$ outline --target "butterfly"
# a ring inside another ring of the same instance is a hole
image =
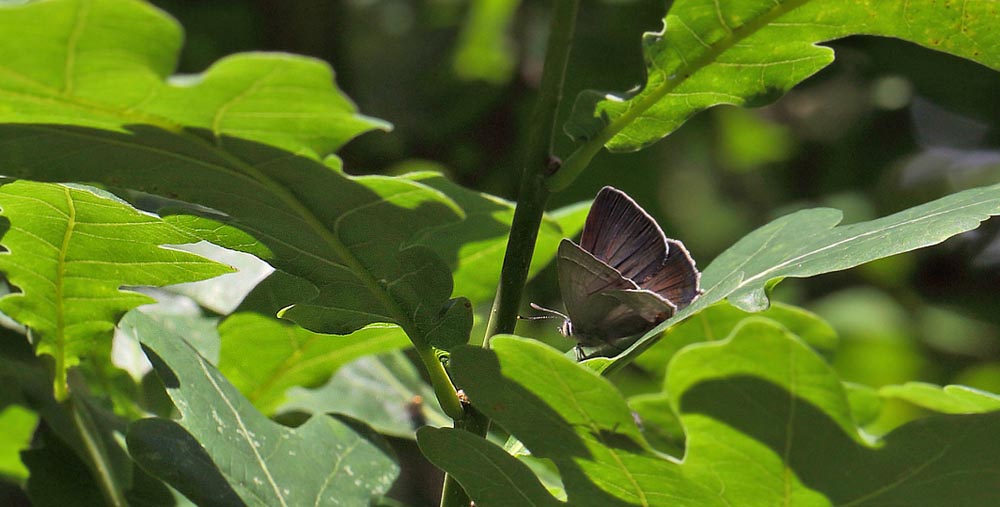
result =
[[[680,241],[667,238],[653,218],[621,190],[608,186],[599,192],[586,219],[579,245],[568,239],[563,239],[559,246],[557,258],[560,289],[568,316],[531,304],[535,309],[559,315],[565,319],[560,328],[561,333],[578,341],[577,351],[578,359],[584,359],[582,347],[619,348],[626,338],[645,333],[691,303],[702,292],[699,288],[700,273],[686,248]]]

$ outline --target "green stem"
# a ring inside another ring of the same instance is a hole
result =
[[[465,410],[458,397],[455,388],[442,363],[432,347],[424,345],[415,344],[415,348],[427,371],[437,399],[445,413],[451,418],[456,421],[463,419],[466,415]]]
[[[528,142],[517,203],[506,250],[499,285],[489,319],[484,346],[488,347],[490,339],[493,335],[513,332],[516,323],[517,313],[546,203],[550,193],[544,182],[551,170],[553,140],[557,130],[558,110],[562,97],[566,69],[580,0],[555,0],[550,33],[540,89],[540,96],[531,120],[532,129]]]
[[[531,130],[525,156],[517,203],[506,250],[498,288],[487,326],[483,347],[488,347],[492,335],[513,333],[531,260],[545,208],[550,192],[544,183],[552,169],[552,148],[557,126],[559,106],[562,100],[563,87],[580,0],[554,0],[550,30],[538,100],[531,121]],[[441,507],[469,507],[470,498],[453,477],[447,475],[442,493]],[[488,432],[490,420],[476,409],[474,404],[464,418],[456,421],[455,427],[482,436]]]

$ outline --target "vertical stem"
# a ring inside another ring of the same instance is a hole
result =
[[[488,323],[484,345],[488,347],[489,339],[493,335],[513,332],[516,322],[517,313],[546,203],[550,194],[544,183],[550,171],[551,150],[557,128],[556,124],[558,108],[562,98],[564,79],[580,0],[555,0],[538,102],[532,116],[530,137],[528,142],[517,203],[506,250],[499,285]]]
[[[553,9],[539,96],[531,121],[531,131],[526,150],[517,203],[506,250],[498,288],[487,326],[484,346],[489,347],[490,338],[495,335],[513,332],[522,295],[546,203],[550,193],[544,182],[551,169],[552,147],[557,127],[558,113],[580,0],[553,0]],[[470,498],[453,477],[447,475],[442,493],[441,507],[469,507]],[[464,418],[456,422],[456,427],[485,437],[491,421],[476,409],[472,400],[473,405]]]

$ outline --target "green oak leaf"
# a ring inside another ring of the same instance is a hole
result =
[[[6,35],[0,49],[0,118],[7,123],[67,124],[122,131],[125,125],[148,124],[173,133],[189,127],[202,128],[215,146],[225,149],[226,137],[254,140],[316,158],[327,155],[358,134],[374,128],[388,128],[384,122],[359,115],[350,100],[331,85],[333,75],[328,65],[318,60],[281,54],[248,53],[222,59],[202,74],[165,79],[175,67],[183,36],[179,23],[148,3],[132,0],[59,0],[0,7],[0,30]]]
[[[246,506],[368,506],[373,499],[387,492],[399,470],[385,444],[359,423],[342,421],[323,415],[313,417],[297,428],[286,427],[272,421],[259,412],[223,376],[180,337],[167,332],[159,325],[138,312],[132,312],[123,319],[122,326],[131,328],[131,333],[140,339],[181,416],[179,421],[155,418],[142,419],[131,424],[127,436],[129,451],[133,458],[148,471],[164,480],[200,504],[230,505],[236,497]]]
[[[599,371],[619,369],[656,342],[665,329],[725,298],[734,306],[748,312],[757,312],[769,307],[767,291],[774,282],[787,277],[803,278],[850,268],[878,259],[939,243],[950,237],[976,228],[989,217],[1000,213],[1000,184],[962,191],[879,219],[838,226],[843,215],[839,210],[824,208],[802,210],[780,218],[751,232],[721,254],[703,271],[701,281],[703,294],[690,305],[640,338],[628,349],[613,359],[597,358],[587,361],[591,368]]]
[[[838,343],[838,337],[832,326],[815,314],[804,309],[778,302],[773,303],[767,309],[755,314],[745,311],[725,302],[716,302],[694,316],[667,329],[657,343],[636,359],[634,364],[649,372],[662,376],[670,359],[677,352],[690,344],[724,339],[741,322],[748,317],[755,316],[765,317],[780,323],[817,350],[829,354],[835,350]]]
[[[321,334],[309,331],[291,323],[248,312],[242,312],[228,317],[219,327],[221,346],[218,368],[235,387],[242,393],[264,414],[271,415],[284,400],[285,392],[293,386],[316,386],[324,382],[340,367],[362,356],[403,348],[409,345],[408,339],[398,326],[386,324],[373,324],[346,336]]]
[[[155,300],[137,292],[122,290],[122,286],[158,286],[206,279],[232,271],[228,267],[189,253],[160,247],[165,244],[193,243],[197,238],[153,216],[141,213],[124,203],[86,190],[63,185],[18,181],[0,187],[0,213],[10,224],[0,243],[9,251],[0,255],[0,269],[20,292],[9,294],[0,299],[0,311],[30,328],[37,353],[51,355],[55,360],[55,386],[57,397],[65,396],[66,369],[78,363],[81,356],[108,346],[115,324],[128,310]]]
[[[421,377],[419,372],[403,353],[396,351],[377,355],[362,357],[339,369],[327,383],[315,389],[293,387],[287,393],[287,401],[279,408],[279,412],[299,412],[308,414],[331,413],[343,414],[364,421],[380,433],[397,437],[413,439],[415,429],[424,425],[439,427],[451,424],[451,420],[442,412],[435,399],[433,390]]]
[[[1000,19],[995,3],[946,0],[735,0],[731,1],[679,0],[672,3],[660,32],[644,34],[643,43],[648,79],[641,90],[630,96],[589,92],[580,96],[568,132],[576,136],[595,140],[614,151],[637,151],[674,131],[693,115],[715,105],[761,106],[771,102],[834,61],[834,50],[817,44],[853,35],[872,35],[898,38],[978,62],[994,69],[1000,69],[1000,36],[992,28]]]
[[[1000,453],[992,430],[1000,420],[1000,413],[929,417],[906,424],[877,441],[863,433],[854,420],[843,385],[830,366],[798,338],[770,319],[752,318],[737,327],[726,340],[691,345],[675,355],[670,365],[665,390],[687,436],[684,460],[653,450],[642,436],[622,396],[610,382],[543,344],[514,337],[495,337],[492,351],[463,346],[452,354],[453,374],[477,408],[525,444],[534,457],[550,459],[559,469],[568,498],[567,503],[555,502],[525,465],[490,442],[457,430],[424,428],[418,432],[418,441],[428,459],[455,476],[483,507],[526,505],[620,506],[827,505],[883,506],[888,505],[990,505],[1000,500]]]

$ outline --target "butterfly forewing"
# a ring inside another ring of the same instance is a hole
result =
[[[668,251],[664,234],[654,220],[629,197],[622,192],[612,187],[604,187],[598,194],[587,217],[581,238],[580,247],[615,269],[623,276],[638,283],[656,274],[660,269]]]

